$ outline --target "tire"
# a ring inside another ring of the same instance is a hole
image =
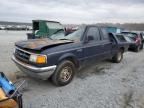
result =
[[[138,45],[135,50],[135,52],[139,52],[141,47],[142,46]]]
[[[52,76],[52,82],[57,86],[64,86],[68,84],[72,81],[75,74],[76,69],[74,63],[70,62],[72,61],[65,60],[61,62],[58,66],[56,70]]]
[[[123,51],[121,50],[119,50],[117,54],[113,57],[112,56],[112,61],[115,63],[120,63],[122,61],[123,57]]]
[[[142,50],[143,48],[143,44],[142,42],[140,49]]]

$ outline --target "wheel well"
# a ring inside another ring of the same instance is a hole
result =
[[[68,60],[72,62],[73,64],[74,62],[75,67],[78,68],[79,68],[79,63],[75,58],[71,57],[67,57],[63,59],[59,62],[65,61],[63,60]]]
[[[124,47],[121,47],[120,50],[124,53],[125,50]]]

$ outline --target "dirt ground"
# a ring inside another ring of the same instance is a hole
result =
[[[26,32],[12,32],[0,31],[0,47],[1,51],[0,56],[0,71],[3,71],[9,78],[13,80],[17,79],[20,80],[25,79],[26,82],[21,90],[23,94],[24,108],[144,108],[144,51],[137,53],[132,52],[128,52],[124,54],[124,58],[122,62],[118,64],[108,61],[104,61],[96,64],[90,65],[82,69],[81,71],[77,72],[76,76],[72,82],[68,85],[63,87],[57,87],[53,85],[50,81],[43,81],[30,78],[21,72],[15,65],[11,60],[12,52],[13,54],[14,42],[25,39],[26,39]]]

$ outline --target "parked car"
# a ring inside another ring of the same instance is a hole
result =
[[[143,49],[143,38],[141,33],[135,32],[122,32],[123,35],[130,38],[131,39],[133,43],[130,45],[129,50],[132,50],[138,52]]]
[[[76,31],[77,29],[78,31],[78,27],[74,27],[68,28],[69,27],[65,28],[65,35],[71,34],[72,33]]]
[[[85,66],[85,64],[86,64],[93,61],[95,62],[100,61],[105,59],[109,59],[109,58],[113,60],[113,62],[120,63],[123,58],[123,53],[127,50],[129,46],[129,42],[122,42],[113,34],[108,34],[105,28],[99,26],[91,25],[86,25],[81,27],[76,31],[66,36],[62,33],[58,33],[53,35],[48,39],[49,38],[41,39],[36,39],[24,41],[16,42],[15,45],[15,51],[13,56],[12,59],[20,69],[21,70],[31,76],[45,80],[51,77],[53,83],[59,86],[63,86],[69,84],[72,80],[74,76],[76,71],[80,69],[81,66]]]

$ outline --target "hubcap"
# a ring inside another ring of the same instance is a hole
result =
[[[71,77],[72,73],[72,71],[71,67],[67,67],[69,66],[65,67],[61,70],[60,76],[60,80],[63,82],[64,82],[68,81]]]

